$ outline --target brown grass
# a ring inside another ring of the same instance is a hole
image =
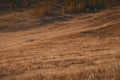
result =
[[[66,21],[59,22],[57,21],[51,24],[42,25],[38,25],[40,24],[40,22],[35,20],[33,15],[30,15],[30,12],[19,12],[2,15],[0,15],[0,73],[0,80],[120,80],[120,41],[120,30],[119,26],[120,22],[119,17],[120,15],[119,6],[115,7],[113,7],[109,9],[96,13],[77,15],[73,18]],[[28,41],[28,39],[33,39],[33,41]],[[30,27],[31,29],[26,28],[26,27]],[[3,27],[1,29],[1,27],[2,26],[4,26],[4,30]],[[20,24],[24,24],[24,26],[22,25]]]

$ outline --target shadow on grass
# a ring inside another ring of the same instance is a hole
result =
[[[64,21],[68,21],[68,20],[73,18],[73,16],[69,15],[64,15],[58,14],[60,15],[57,14],[52,15],[47,17],[36,17],[36,21],[34,21],[31,23],[28,24],[30,25],[25,25],[26,22],[24,20],[19,22],[17,22],[12,23],[14,25],[14,24],[15,23],[15,25],[16,26],[11,26],[11,25],[8,24],[4,25],[0,25],[0,32],[14,32],[27,30],[35,28],[44,27],[44,25],[53,24],[55,22]],[[12,20],[13,19],[9,19],[10,23]],[[15,21],[17,21],[16,19]]]

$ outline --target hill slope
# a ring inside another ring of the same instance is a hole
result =
[[[67,20],[59,22],[60,21],[55,21],[55,22],[43,25],[36,19],[30,11],[23,12],[19,12],[2,15],[0,15],[0,80],[51,80],[72,80],[70,79],[77,80],[112,80],[114,79],[119,80],[120,78],[120,43],[120,8],[119,6],[117,6],[100,12],[94,13],[83,14],[74,16],[70,15],[71,18],[67,18]],[[21,15],[22,17],[19,16]]]

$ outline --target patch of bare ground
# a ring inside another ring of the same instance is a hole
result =
[[[32,16],[33,15],[24,16],[29,13],[26,13],[22,12],[14,14],[6,14],[6,18],[5,16],[0,17],[0,51],[0,80],[120,80],[120,27],[120,10],[119,12],[120,7],[118,5],[117,7],[111,8],[100,12],[87,14],[78,15],[68,21],[63,22],[57,22],[57,21],[51,24],[43,25],[36,27],[36,24],[40,24],[39,23],[36,19],[30,20]],[[32,26],[32,28],[27,30],[12,31],[6,30],[7,29],[11,28],[11,26],[13,26],[12,30],[17,29],[16,25],[17,26],[24,24],[26,28],[28,26]],[[22,15],[21,20],[22,21],[16,21],[19,19],[21,19],[17,16],[16,20],[14,19],[17,15]],[[7,28],[5,29],[6,28],[1,27],[1,25],[8,26]],[[37,23],[32,23],[33,20],[37,21],[35,22]],[[13,21],[13,23],[10,22]],[[11,23],[10,25],[8,24]]]

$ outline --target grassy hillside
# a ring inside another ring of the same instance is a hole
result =
[[[21,2],[15,2],[15,0],[0,0],[0,14],[0,30],[0,80],[120,80],[120,9],[119,0],[61,0],[18,0]],[[8,13],[4,14],[4,12],[5,11]]]
[[[0,31],[0,80],[120,80],[120,27],[119,29],[120,21],[120,17],[119,19],[120,13],[120,6],[118,6],[100,12],[94,13],[85,14],[74,16],[74,18],[70,19],[67,21],[56,21],[56,22],[44,25],[40,25],[40,22],[33,18],[33,15],[28,15],[31,13],[29,12],[12,13],[10,14],[0,15],[0,27],[2,31]],[[31,27],[31,29],[26,29],[26,27]]]

